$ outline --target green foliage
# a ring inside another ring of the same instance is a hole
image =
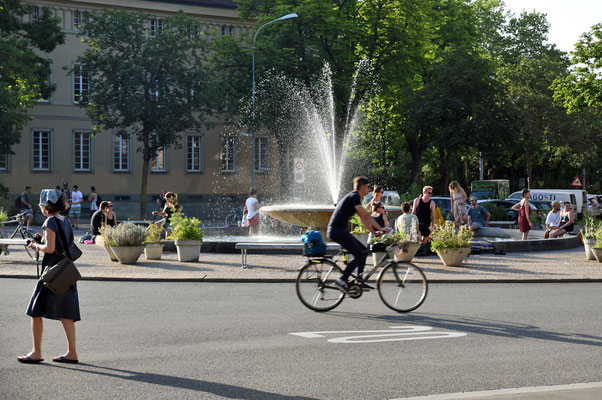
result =
[[[368,234],[369,230],[365,228],[360,218],[357,214],[354,214],[350,220],[350,222],[352,226],[351,234]]]
[[[410,243],[418,243],[418,240],[412,240],[415,238],[411,235],[406,235],[401,232],[396,232],[392,234],[386,234],[378,237],[374,237],[370,239],[369,244],[384,243],[387,247],[392,246],[396,246],[405,244]]]
[[[178,240],[196,240],[203,241],[204,233],[201,227],[201,221],[196,218],[186,217],[179,213],[173,213],[170,219],[170,228],[172,232],[171,238]]]
[[[102,237],[104,245],[110,245],[112,241],[112,237],[113,227],[110,226],[105,224],[106,225],[101,226],[100,231],[100,236]]]
[[[495,221],[508,221],[509,219],[507,211],[501,206],[495,204],[495,203],[486,202],[479,205],[483,206],[491,215],[491,216],[490,220]]]
[[[25,125],[30,118],[27,114],[28,110],[40,99],[50,94],[54,87],[48,87],[47,82],[49,71],[49,60],[38,54],[42,52],[48,53],[58,45],[64,43],[64,35],[58,24],[60,20],[56,17],[52,16],[49,9],[45,7],[40,9],[40,18],[36,23],[25,22],[29,18],[24,18],[32,9],[32,4],[23,4],[17,0],[7,0],[0,3],[0,128],[0,155],[12,153],[11,146],[20,142],[21,133]]]
[[[142,246],[146,240],[147,234],[147,229],[139,225],[128,222],[124,222],[117,225],[110,230],[110,239],[109,243],[113,246]]]
[[[470,241],[473,237],[474,233],[464,225],[456,229],[454,222],[448,221],[447,220],[443,226],[436,226],[431,235],[431,247],[433,251],[442,250],[452,248],[457,248],[470,247]]]
[[[148,225],[147,229],[148,233],[145,241],[148,243],[157,243],[160,241],[162,229],[163,229],[163,223],[159,226],[158,226],[154,223],[149,222]]]
[[[587,239],[597,239],[599,236],[602,237],[602,221],[598,220],[594,217],[590,215],[584,215],[584,221],[582,224],[583,228],[583,237]]]
[[[2,208],[0,208],[0,222],[3,222],[7,220],[8,219],[8,215],[6,211]]]

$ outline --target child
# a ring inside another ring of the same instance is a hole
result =
[[[400,232],[406,237],[418,241],[421,237],[419,229],[419,222],[417,216],[411,213],[411,206],[409,202],[404,202],[401,207],[403,215],[399,216],[395,224],[396,232]]]

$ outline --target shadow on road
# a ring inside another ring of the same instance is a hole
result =
[[[176,388],[186,389],[234,399],[296,400],[315,400],[314,398],[290,396],[237,386],[220,383],[160,374],[141,372],[114,368],[80,362],[79,364],[71,366],[63,366],[51,364],[45,364],[50,367],[73,370],[93,374],[122,379],[132,381],[159,385]]]
[[[544,330],[536,326],[506,321],[501,321],[478,318],[469,318],[461,316],[444,315],[436,314],[411,314],[395,316],[389,315],[378,315],[363,313],[353,313],[336,311],[332,311],[327,314],[340,317],[380,321],[397,324],[402,323],[409,323],[422,324],[438,328],[478,334],[514,338],[529,338],[593,346],[602,346],[602,336],[583,335],[575,333],[568,334]]]

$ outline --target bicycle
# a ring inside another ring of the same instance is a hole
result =
[[[27,229],[24,223],[28,212],[27,210],[11,217],[7,220],[3,222],[0,222],[0,224],[6,225],[7,224],[18,223],[17,227],[5,238],[12,239],[19,233],[23,239],[29,239],[34,240],[33,236]],[[39,259],[39,251],[31,249],[25,244],[25,249],[27,253],[33,260],[38,261]],[[0,248],[0,253],[4,253],[4,255],[8,255],[10,253],[8,249],[8,245],[2,245]],[[0,231],[0,238],[4,238],[1,229]]]
[[[233,207],[228,214],[225,219],[225,224],[227,227],[232,226],[240,226],[242,221],[243,213],[243,207]]]
[[[383,268],[377,279],[377,288],[381,299],[387,307],[397,312],[404,313],[415,310],[425,301],[428,290],[428,281],[422,270],[412,263],[395,261],[384,244],[379,243],[372,246],[366,253],[375,252],[384,252],[385,254],[380,260],[367,274],[364,280],[366,282],[378,269]],[[360,286],[357,275],[351,274],[357,280],[349,282],[347,292],[335,284],[336,279],[344,272],[330,255],[320,257],[309,257],[308,261],[299,271],[296,281],[296,292],[301,302],[310,309],[319,312],[329,311],[338,306],[344,299],[346,295],[354,299],[360,298],[363,292],[369,290]],[[338,254],[342,256],[343,261],[346,266],[349,252],[342,250]]]

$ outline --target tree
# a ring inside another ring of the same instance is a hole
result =
[[[64,43],[64,36],[59,27],[59,19],[52,16],[47,8],[37,9],[38,21],[24,22],[23,17],[33,11],[33,6],[29,4],[25,5],[18,0],[8,0],[0,2],[0,127],[0,155],[12,153],[11,146],[20,142],[21,133],[25,125],[30,118],[27,114],[28,110],[39,100],[50,95],[54,87],[48,85],[49,67],[49,60],[39,55],[38,52],[50,52],[58,45]]]
[[[206,33],[199,22],[180,13],[175,16],[149,24],[153,16],[122,11],[106,11],[92,16],[81,34],[89,48],[77,60],[83,72],[89,75],[90,89],[88,96],[80,102],[94,125],[94,132],[112,131],[123,137],[135,136],[141,146],[136,150],[142,153],[143,165],[141,176],[140,192],[141,196],[140,213],[142,217],[146,214],[146,199],[149,164],[159,149],[166,149],[172,146],[179,147],[180,134],[187,130],[200,128],[205,113],[212,108],[212,88],[203,67],[206,44]]]

